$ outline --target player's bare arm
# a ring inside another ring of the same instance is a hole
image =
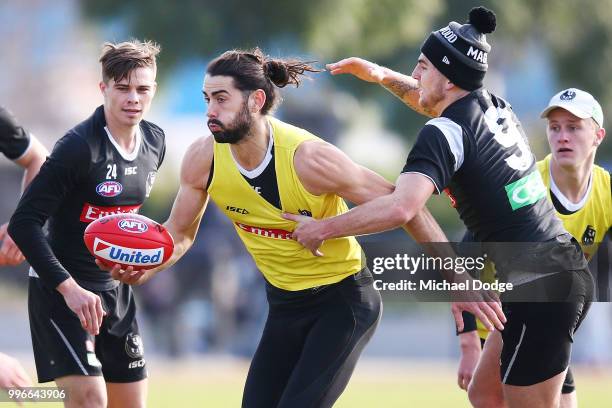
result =
[[[477,364],[481,354],[481,348],[480,339],[476,330],[459,334],[459,340],[461,357],[457,373],[457,383],[460,388],[466,391],[474,373]]]
[[[190,146],[182,162],[179,191],[175,199],[169,219],[164,224],[173,237],[175,244],[175,249],[172,257],[164,267],[168,267],[180,259],[192,245],[198,231],[201,219],[205,211],[209,197],[205,187],[210,174],[213,155],[213,138],[208,136],[199,139]]]
[[[317,249],[324,240],[341,237],[361,235],[386,231],[396,228],[408,223],[423,208],[425,203],[433,191],[434,187],[430,180],[420,174],[403,174],[398,178],[395,190],[390,194],[384,195],[358,206],[341,215],[327,219],[307,222],[303,219],[295,218],[290,218],[300,222],[293,234],[295,239],[307,248],[313,250]]]
[[[412,109],[418,113],[431,117],[437,116],[436,112],[430,110],[419,105],[419,84],[417,80],[411,76],[405,75],[361,58],[354,57],[350,57],[334,63],[328,64],[326,67],[332,75],[345,74],[351,74],[362,80],[379,84],[401,100]]]
[[[147,281],[158,272],[168,268],[178,261],[192,245],[198,231],[200,223],[208,202],[208,194],[206,190],[206,183],[210,174],[213,155],[213,137],[207,136],[197,140],[189,147],[183,159],[180,176],[180,186],[169,217],[164,225],[172,236],[174,241],[174,249],[172,257],[161,266],[146,271],[142,270],[135,271],[132,267],[122,270],[118,264],[109,270],[113,278],[127,284],[138,285]],[[100,262],[95,261],[101,268],[108,270]]]
[[[314,195],[329,194],[336,194],[355,204],[361,204],[378,197],[392,193],[395,189],[394,185],[373,171],[355,163],[343,152],[331,144],[317,141],[303,142],[295,153],[294,163],[297,174],[305,188]]]
[[[354,162],[343,152],[332,144],[317,142],[306,142],[301,145],[297,152],[294,160],[297,173],[306,189],[313,194],[317,195],[329,193],[338,195],[355,204],[359,205],[390,194],[394,192],[395,186],[377,173]],[[447,242],[448,240],[442,229],[425,206],[422,206],[403,227],[417,242]],[[307,221],[307,217],[297,216],[300,220]]]
[[[385,195],[392,193],[395,189],[394,185],[375,172],[354,162],[343,152],[331,144],[319,142],[305,142],[298,149],[294,160],[297,174],[307,190],[313,194],[318,195],[328,193],[336,194],[355,204],[359,205]],[[447,237],[426,207],[422,207],[403,228],[418,242],[447,242]]]

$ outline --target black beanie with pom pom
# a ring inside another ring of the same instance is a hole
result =
[[[482,87],[484,77],[488,67],[487,60],[491,47],[487,42],[485,34],[494,32],[496,24],[496,15],[491,11],[481,6],[472,9],[469,14],[468,22],[462,25],[456,22],[451,22],[445,27],[431,33],[422,46],[421,51],[443,75],[460,88],[471,91]]]

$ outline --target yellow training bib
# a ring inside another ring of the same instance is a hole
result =
[[[214,161],[213,176],[207,191],[211,198],[233,223],[237,232],[259,269],[271,284],[282,289],[294,291],[337,282],[348,276],[357,272],[363,267],[361,249],[354,237],[326,240],[320,249],[324,256],[316,257],[290,237],[296,223],[281,218],[281,212],[312,215],[315,219],[328,218],[345,212],[349,209],[343,199],[335,194],[313,195],[304,188],[295,171],[293,161],[298,146],[304,141],[320,139],[306,131],[269,117],[274,145],[274,162],[282,210],[277,208],[260,196],[244,178],[237,167],[230,149],[230,144],[214,143]]]
[[[610,178],[610,174],[600,166],[594,165],[592,172],[591,189],[589,196],[583,207],[577,211],[571,214],[561,214],[557,212],[557,216],[562,220],[565,228],[580,244],[587,260],[591,259],[597,250],[598,245],[602,242],[606,234],[612,225],[612,200]],[[548,189],[548,196],[551,200],[550,184],[550,165],[551,155],[549,155],[543,160],[538,162],[537,165],[543,180]]]

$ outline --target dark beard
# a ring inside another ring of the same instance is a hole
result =
[[[227,127],[219,121],[215,119],[210,119],[207,124],[215,124],[222,128],[220,131],[212,132],[215,140],[218,143],[226,143],[235,144],[241,141],[250,131],[252,124],[252,119],[248,110],[246,102],[244,103],[242,108],[233,123],[232,123]]]

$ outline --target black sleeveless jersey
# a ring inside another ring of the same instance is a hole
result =
[[[30,142],[30,135],[20,126],[19,126],[13,116],[7,110],[0,106],[0,150],[8,159],[15,160],[19,158],[25,153],[29,146]]]
[[[549,240],[565,232],[561,221],[556,217],[553,206],[546,198],[547,191],[541,179],[522,127],[509,103],[483,89],[479,89],[456,101],[447,107],[440,117],[430,120],[420,132],[416,143],[409,155],[403,172],[413,172],[422,174],[431,179],[439,193],[445,191],[465,224],[477,241],[508,242],[539,242]]]
[[[281,209],[281,205],[275,166],[274,149],[272,148],[270,153],[272,157],[270,161],[259,175],[251,178],[242,173],[244,178],[251,186],[251,187],[267,201],[275,207]]]
[[[97,267],[83,240],[84,230],[90,222],[108,214],[137,211],[149,195],[165,153],[165,133],[157,126],[144,120],[140,123],[136,146],[132,154],[128,154],[118,147],[106,129],[104,109],[101,105],[92,116],[72,129],[56,143],[52,153],[22,197],[10,223],[10,233],[37,275],[52,289],[71,275],[83,287],[93,290],[106,290],[118,285],[108,274]],[[48,219],[48,233],[45,238],[42,228]]]
[[[239,170],[244,178],[259,195],[275,207],[281,209],[280,195],[278,189],[278,182],[276,176],[275,162],[273,144],[273,140],[269,148],[270,156],[271,157],[265,168],[259,173],[251,177],[243,173],[243,172],[239,167]],[[214,157],[206,185],[206,190],[210,185],[214,172]]]

